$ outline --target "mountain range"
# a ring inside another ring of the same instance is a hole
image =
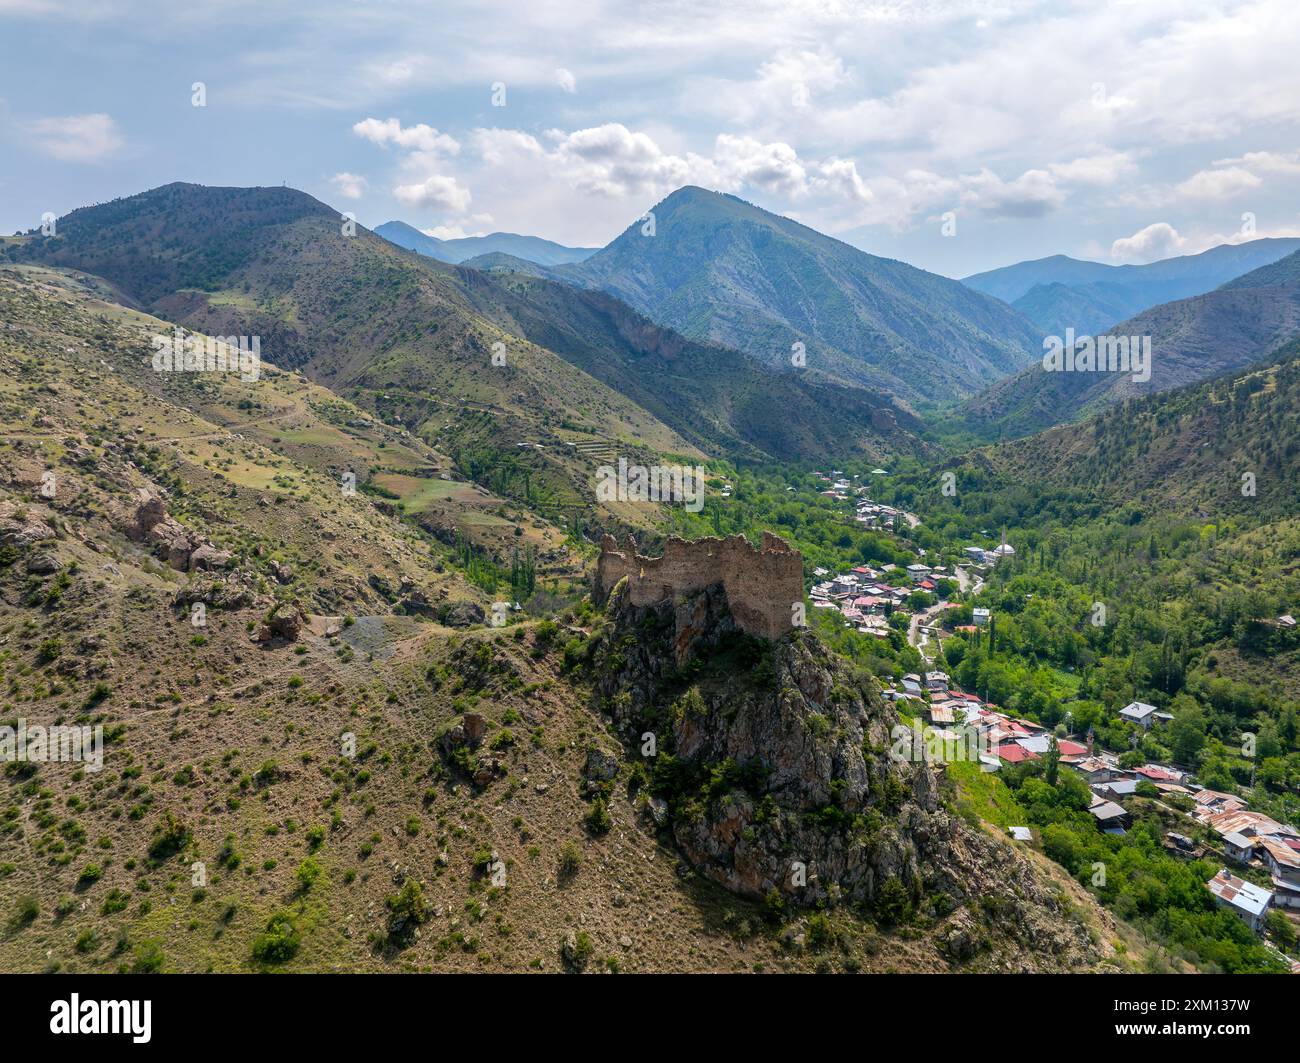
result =
[[[1238,244],[1223,244],[1195,255],[1180,256],[1141,265],[1114,265],[1080,260],[1061,255],[1018,263],[965,278],[964,284],[1008,302],[1047,335],[1063,335],[1066,328],[1073,328],[1078,335],[1093,334],[1156,305],[1208,292],[1239,276],[1300,250],[1300,238],[1265,238]]]
[[[9,250],[11,259],[74,269],[106,279],[125,302],[209,335],[258,335],[266,358],[283,368],[298,368],[391,423],[398,423],[454,456],[467,476],[488,482],[504,493],[523,491],[531,502],[577,503],[591,495],[591,475],[580,455],[584,447],[697,457],[703,452],[747,460],[819,458],[848,451],[878,456],[918,450],[909,414],[885,396],[794,371],[778,375],[738,351],[692,341],[654,324],[608,295],[455,266],[400,248],[361,227],[349,232],[336,211],[302,192],[283,188],[215,188],[175,183],[115,202],[74,211],[59,222],[56,238],[33,237]]]
[[[477,256],[495,253],[507,254],[545,266],[580,262],[598,249],[568,247],[539,237],[501,232],[479,236],[443,239],[431,236],[401,221],[389,221],[376,227],[373,232],[398,245],[445,262],[460,263]]]
[[[1157,305],[1107,330],[1108,335],[1151,338],[1150,380],[1137,382],[1129,372],[1047,372],[1040,363],[988,389],[964,405],[968,424],[982,435],[1021,436],[1073,420],[1123,399],[1163,391],[1239,369],[1266,358],[1300,333],[1300,252],[1294,252],[1205,294]]]

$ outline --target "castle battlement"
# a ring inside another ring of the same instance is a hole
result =
[[[611,535],[604,536],[595,574],[594,599],[602,603],[622,577],[627,577],[629,602],[636,606],[650,606],[722,583],[730,610],[737,626],[747,633],[776,640],[794,629],[794,606],[803,602],[803,556],[778,537],[764,531],[762,549],[755,549],[742,535],[686,540],[673,536],[665,542],[662,557],[652,558],[637,554],[635,541],[629,538],[623,551]]]

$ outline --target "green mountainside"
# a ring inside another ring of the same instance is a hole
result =
[[[1151,337],[1151,380],[1136,382],[1130,374],[1114,372],[1047,372],[1040,362],[969,400],[963,408],[966,426],[983,437],[1024,435],[1076,419],[1124,399],[1152,394],[1246,367],[1267,357],[1300,333],[1300,251],[1205,294],[1157,306],[1106,330],[1106,335]]]
[[[900,262],[877,257],[729,195],[686,186],[653,207],[654,233],[640,220],[591,258],[564,269],[575,280],[610,292],[655,321],[692,337],[733,346],[771,366],[789,365],[793,343],[804,343],[808,366],[850,382],[865,384],[912,402],[941,402],[966,395],[1025,366],[1041,339],[1027,321],[996,300],[951,281]]]

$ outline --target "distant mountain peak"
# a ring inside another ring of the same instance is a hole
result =
[[[535,236],[506,232],[496,232],[481,236],[450,238],[434,237],[405,222],[395,220],[378,225],[374,231],[392,243],[442,261],[458,264],[473,258],[491,254],[503,254],[544,266],[556,266],[582,261],[597,249],[570,247]]]
[[[792,349],[806,353],[808,367],[846,382],[877,388],[912,402],[947,401],[967,395],[1025,365],[1040,340],[1026,321],[1008,308],[955,282],[898,261],[877,257],[799,222],[732,195],[689,184],[672,192],[650,209],[656,223],[651,237],[639,218],[597,254],[565,271],[569,279],[611,292],[650,318],[692,337],[740,348],[774,369],[789,369]]]

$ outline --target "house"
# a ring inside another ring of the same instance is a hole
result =
[[[975,607],[972,611],[973,622],[976,626],[985,627],[989,625],[991,617],[991,613],[989,609],[984,607]]]
[[[1274,893],[1273,903],[1275,907],[1300,909],[1300,840],[1265,836],[1259,843],[1263,860],[1270,872]]]
[[[1171,831],[1166,834],[1167,841],[1173,847],[1184,852],[1190,852],[1195,848],[1195,844],[1191,838],[1180,833]]]
[[[1076,763],[1089,757],[1089,751],[1087,747],[1071,740],[1062,738],[1057,741],[1062,763]]]
[[[904,691],[909,694],[919,697],[922,693],[922,689],[919,675],[911,673],[904,676],[903,681]]]
[[[1014,840],[1022,842],[1033,842],[1033,836],[1030,828],[1023,826],[1011,826],[1007,829]]]
[[[1196,796],[1195,800],[1197,806],[1194,814],[1200,819],[1206,820],[1212,816],[1229,811],[1238,811],[1246,808],[1246,802],[1238,796],[1203,788]]]
[[[1297,621],[1291,614],[1283,614],[1277,618],[1277,625],[1284,628],[1293,628],[1297,626]]]
[[[919,584],[929,576],[932,571],[930,567],[919,563],[915,563],[907,566],[907,571],[914,584]]]
[[[932,724],[952,724],[956,723],[955,713],[951,705],[946,704],[936,705],[932,703],[930,709],[930,719]]]
[[[1113,780],[1129,777],[1130,773],[1117,767],[1116,763],[1094,756],[1071,765],[1090,785],[1109,782]]]
[[[1181,783],[1185,777],[1184,773],[1160,765],[1148,764],[1136,769],[1137,774],[1154,783]]]
[[[972,546],[963,549],[963,553],[972,563],[981,564],[985,561],[985,551],[980,547]]]
[[[992,751],[1000,760],[1010,764],[1016,764],[1030,760],[1039,759],[1037,755],[1014,743],[996,745]]]
[[[1255,841],[1237,832],[1229,832],[1223,836],[1224,849],[1226,857],[1242,864],[1248,864],[1254,857]]]
[[[1116,779],[1107,782],[1092,785],[1091,789],[1096,793],[1108,799],[1117,800],[1134,797],[1139,780],[1133,779]]]
[[[1098,821],[1100,827],[1107,833],[1124,833],[1125,829],[1129,823],[1129,814],[1123,807],[1111,801],[1097,798],[1088,810]]]
[[[1050,747],[1051,739],[1045,735],[1034,735],[1014,739],[1017,745],[1036,755],[1041,756],[1047,753]]]
[[[1272,892],[1236,877],[1225,868],[1205,884],[1220,906],[1233,911],[1258,933],[1263,925],[1265,915],[1273,899]]]
[[[949,678],[946,673],[936,671],[927,673],[926,678],[926,685],[929,690],[934,691],[946,691],[948,688]]]
[[[1128,722],[1136,724],[1146,730],[1151,728],[1153,715],[1157,710],[1155,706],[1135,701],[1130,703],[1119,711],[1119,716]]]

